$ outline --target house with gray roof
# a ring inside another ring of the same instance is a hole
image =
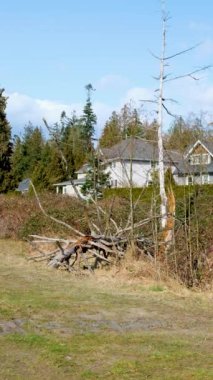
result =
[[[111,148],[107,149],[102,149],[100,152],[100,157],[105,164],[110,175],[111,187],[129,187],[131,182],[133,186],[138,187],[146,186],[152,183],[154,174],[158,168],[158,147],[157,142],[151,142],[146,140],[135,138],[129,138],[122,141]],[[182,158],[179,152],[164,150],[164,162],[165,168],[170,168],[173,174],[177,165]],[[131,181],[130,176],[133,180]]]
[[[213,184],[213,142],[197,140],[188,150],[184,156],[183,160],[179,162],[174,172],[174,177],[176,182],[181,185],[202,184]]]
[[[141,139],[133,138],[134,137],[123,140],[111,148],[99,149],[97,153],[104,168],[109,173],[110,185],[112,188],[119,187],[129,187],[131,183],[135,187],[140,187],[147,186],[152,183],[154,174],[158,168],[158,149],[157,142],[152,142]],[[171,171],[174,172],[178,163],[181,161],[182,157],[178,152],[164,150],[164,163],[166,168],[171,168]],[[85,182],[87,171],[90,169],[89,164],[84,164],[76,173],[78,178],[74,180],[75,187],[81,192],[81,187]],[[70,181],[67,181],[55,184],[57,192],[74,196],[76,194]]]
[[[76,196],[76,192],[77,191],[80,195],[82,199],[84,198],[83,194],[81,192],[81,188],[85,181],[86,174],[85,173],[84,178],[77,179],[65,181],[58,183],[53,184],[53,185],[56,189],[56,193],[59,194],[67,195],[72,196]],[[73,187],[72,183],[74,183],[75,188]]]
[[[153,182],[154,175],[158,169],[158,149],[157,142],[152,142],[136,138],[128,138],[110,148],[99,149],[98,154],[101,162],[105,169],[109,174],[111,188],[120,187],[129,187],[131,183],[135,187],[140,187],[147,186]],[[164,161],[165,169],[170,168],[173,174],[175,182],[179,185],[202,184],[213,184],[213,143],[198,141],[190,147],[183,157],[179,152],[171,150],[164,150]],[[81,194],[81,188],[85,181],[87,172],[90,167],[87,162],[76,172],[77,176],[74,182],[76,188]],[[73,196],[77,195],[70,181],[67,181],[55,184],[57,192]]]

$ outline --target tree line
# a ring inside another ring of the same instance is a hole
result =
[[[75,178],[75,172],[86,162],[94,162],[98,165],[95,155],[94,141],[95,139],[95,129],[97,122],[97,117],[93,109],[92,98],[93,87],[90,83],[85,87],[86,91],[86,100],[85,105],[82,111],[82,115],[78,116],[75,111],[70,115],[62,112],[59,122],[49,126],[47,120],[45,123],[49,130],[49,138],[46,138],[43,133],[41,127],[35,126],[30,122],[24,128],[23,134],[19,136],[17,135],[12,138],[12,130],[6,114],[7,98],[4,94],[4,89],[0,89],[0,192],[5,193],[16,188],[21,180],[25,178],[31,178],[38,189],[52,190],[53,183],[60,182],[67,179],[67,173],[69,173],[70,177]],[[157,141],[157,137],[158,125],[155,119],[151,121],[143,115],[143,112],[132,105],[132,103],[128,103],[123,106],[120,111],[114,111],[106,122],[99,140],[97,144],[101,148],[109,148],[123,139],[133,136],[151,141]],[[189,145],[193,144],[197,139],[213,141],[212,126],[206,123],[204,114],[197,116],[192,114],[185,118],[176,116],[169,129],[164,135],[164,144],[167,149],[177,150],[183,153]],[[61,152],[65,158],[68,168],[65,168],[64,162],[61,158]]]

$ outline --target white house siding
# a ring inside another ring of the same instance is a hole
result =
[[[114,187],[124,187],[129,186],[129,182],[131,169],[131,162],[126,160],[122,162],[120,161],[114,161],[108,166],[106,170],[110,175],[111,186]],[[133,161],[132,164],[132,177],[133,185],[136,187],[144,186],[148,184],[148,183],[151,178],[151,170],[152,170],[150,162]]]
[[[66,195],[75,197],[77,196],[75,191],[72,185],[70,184],[59,185],[61,184],[57,185],[56,186],[56,193]],[[82,197],[83,199],[84,197],[81,193],[81,186],[83,185],[76,185],[76,188],[79,192]]]
[[[77,178],[80,179],[85,179],[86,175],[86,173],[78,173]]]
[[[209,184],[213,184],[213,174],[210,174],[209,177]]]
[[[182,176],[174,175],[174,180],[177,185],[181,185],[182,186],[186,185],[186,176]]]
[[[63,195],[67,195],[74,196],[75,194],[75,192],[72,185],[71,184],[67,184],[65,185],[57,185],[56,188],[56,192],[58,193],[62,193]]]

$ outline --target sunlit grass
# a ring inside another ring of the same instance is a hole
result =
[[[0,340],[0,378],[8,380],[49,379],[113,379],[146,379],[207,380],[212,378],[210,353],[211,349],[210,339],[211,311],[210,304],[206,298],[189,292],[181,294],[172,293],[162,284],[127,283],[115,280],[94,278],[73,278],[70,274],[48,269],[43,265],[30,262],[25,259],[27,248],[18,242],[2,241],[0,245],[1,296],[0,301]],[[4,324],[13,321],[12,328],[5,333]],[[21,332],[16,327],[16,320],[21,322]]]

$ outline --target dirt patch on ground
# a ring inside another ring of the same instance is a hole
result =
[[[22,334],[24,333],[23,325],[25,322],[24,320],[16,319],[8,321],[0,320],[0,337],[1,335],[17,333]]]

